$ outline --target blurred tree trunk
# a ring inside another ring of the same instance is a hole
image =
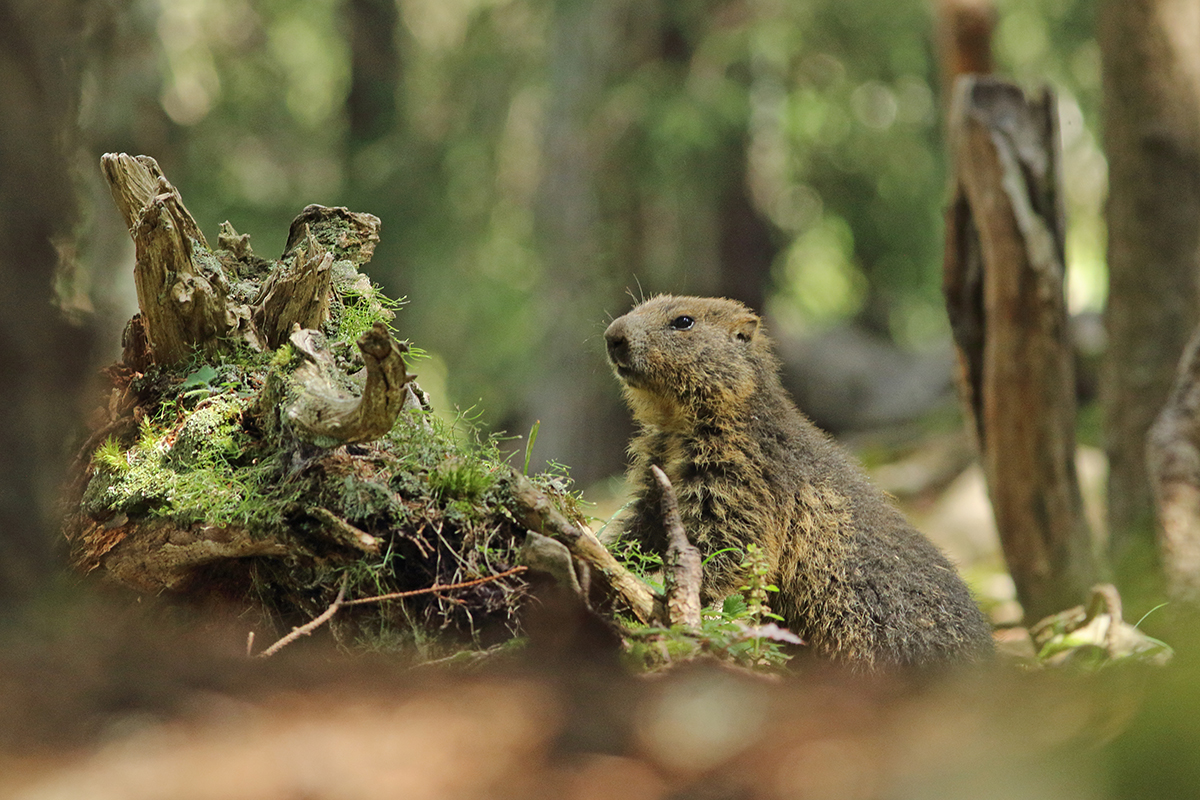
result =
[[[996,16],[993,0],[938,0],[936,5],[942,95],[948,110],[955,81],[960,75],[975,74],[990,74],[993,69],[991,38],[995,26]]]
[[[37,589],[54,571],[55,500],[59,490],[66,446],[77,412],[75,404],[90,361],[89,330],[67,326],[54,307],[52,281],[58,261],[55,244],[68,233],[75,219],[76,210],[63,142],[75,118],[80,80],[80,34],[86,13],[104,13],[88,4],[37,3],[30,0],[10,0],[0,4],[0,189],[0,372],[5,382],[0,431],[0,614]]]
[[[1152,426],[1147,441],[1148,466],[1154,492],[1160,529],[1159,539],[1168,593],[1172,600],[1194,605],[1200,604],[1200,327],[1192,335],[1180,363],[1177,377],[1168,402]]]
[[[351,59],[351,86],[346,102],[351,152],[392,132],[397,121],[396,99],[401,77],[401,64],[396,38],[399,15],[396,0],[347,0],[345,11],[347,21]]]
[[[1107,208],[1109,289],[1106,323],[1108,344],[1101,375],[1109,467],[1108,501],[1111,555],[1126,586],[1148,572],[1147,567],[1155,561],[1153,505],[1147,475],[1145,442],[1149,428],[1166,401],[1184,345],[1200,315],[1200,19],[1200,0],[1108,0],[1101,8],[1098,33],[1103,71],[1104,140],[1109,164],[1109,198]]]
[[[733,297],[761,310],[778,248],[774,230],[754,204],[747,185],[747,132],[724,130],[718,143],[682,143],[679,170],[665,175],[645,163],[645,137],[653,141],[650,118],[614,135],[613,121],[604,119],[607,91],[639,70],[648,70],[684,85],[693,68],[694,44],[711,21],[703,14],[687,14],[665,2],[633,6],[626,0],[564,0],[555,6],[541,184],[535,210],[539,241],[548,272],[543,306],[551,315],[528,407],[542,420],[536,454],[569,463],[574,477],[583,484],[611,474],[623,464],[629,425],[599,344],[606,313],[620,313],[633,302],[623,292],[717,294]],[[648,171],[661,184],[647,181]]]
[[[739,141],[730,156],[731,166],[735,167],[728,179],[728,184],[718,198],[717,217],[719,221],[719,274],[716,294],[742,301],[762,314],[771,278],[771,269],[779,252],[775,230],[753,203],[747,183],[746,154],[746,141]]]
[[[624,431],[612,378],[606,366],[601,335],[605,324],[604,311],[617,305],[609,275],[614,270],[602,236],[607,230],[600,206],[603,149],[595,118],[619,57],[625,0],[559,0],[555,3],[550,35],[549,87],[543,136],[542,177],[534,207],[536,231],[546,270],[541,302],[548,333],[537,346],[537,366],[527,405],[541,420],[534,464],[550,459],[570,464],[574,478],[584,485],[607,474],[612,465],[621,463],[626,440],[613,430]]]

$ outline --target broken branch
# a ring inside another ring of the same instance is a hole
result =
[[[613,594],[643,623],[648,623],[655,617],[656,604],[662,602],[646,585],[619,563],[590,530],[567,519],[546,494],[536,488],[528,478],[513,471],[511,480],[513,504],[510,509],[517,521],[528,529],[556,539],[566,545],[573,555],[589,565],[610,588]]]
[[[702,565],[699,551],[688,539],[679,513],[677,499],[670,481],[662,469],[652,464],[651,470],[662,494],[661,507],[668,545],[664,567],[664,576],[667,614],[670,624],[677,624],[697,630],[701,623],[700,589],[702,578]]]

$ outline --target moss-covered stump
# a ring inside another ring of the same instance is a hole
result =
[[[153,159],[105,155],[103,168],[137,245],[135,273],[141,309],[126,331],[124,358],[103,372],[110,388],[77,464],[77,500],[65,524],[77,568],[141,592],[230,601],[267,612],[283,628],[319,614],[340,594],[349,600],[492,577],[515,566],[529,527],[541,527],[542,511],[528,509],[530,488],[541,504],[552,496],[558,526],[580,525],[562,479],[543,475],[530,481],[515,475],[492,441],[451,427],[432,413],[404,363],[409,349],[391,335],[395,308],[361,272],[379,238],[376,217],[311,205],[294,221],[283,256],[272,261],[254,255],[247,237],[224,223],[214,251]],[[455,591],[344,607],[332,626],[341,641],[376,646],[429,639],[446,630],[474,637],[508,636],[518,628],[515,612],[525,584],[516,575]]]

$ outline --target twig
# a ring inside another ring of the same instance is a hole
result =
[[[467,588],[490,582],[521,573],[527,570],[527,567],[522,565],[497,574],[469,581],[445,585],[436,584],[425,588],[357,599],[343,602],[342,606],[356,605],[410,597],[425,594]]]
[[[528,567],[518,566],[501,573],[469,581],[446,585],[436,584],[426,588],[363,598],[348,601],[344,600],[349,576],[344,576],[339,591],[333,603],[320,615],[304,625],[296,628],[261,653],[256,657],[263,658],[270,657],[286,646],[299,638],[310,634],[334,616],[341,607],[403,598],[431,593],[468,588],[497,580],[524,572]],[[253,645],[253,632],[251,632],[247,645],[248,655]]]
[[[670,482],[663,470],[656,465],[652,465],[651,470],[662,494],[661,504],[664,528],[668,542],[664,571],[666,602],[669,622],[698,630],[701,622],[700,588],[702,577],[702,565],[699,551],[688,539],[679,513],[677,499]]]
[[[303,636],[309,635],[323,624],[332,618],[343,604],[349,576],[347,574],[343,579],[337,596],[331,605],[320,615],[304,625],[293,629],[289,634],[280,639],[256,657],[260,658],[267,658],[275,654],[284,647]]]

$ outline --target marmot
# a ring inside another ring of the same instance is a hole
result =
[[[766,552],[779,593],[771,601],[775,613],[820,656],[866,669],[982,660],[993,652],[989,625],[948,559],[913,527],[839,447],[799,411],[780,384],[777,361],[759,318],[741,303],[725,299],[657,296],[612,322],[605,334],[608,354],[640,430],[629,447],[632,460],[628,476],[635,499],[613,523],[622,534],[661,554],[665,549],[659,494],[649,466],[658,464],[673,483],[687,535],[708,560],[702,585],[703,603],[715,603],[747,582],[741,566],[746,544],[755,542]]]

